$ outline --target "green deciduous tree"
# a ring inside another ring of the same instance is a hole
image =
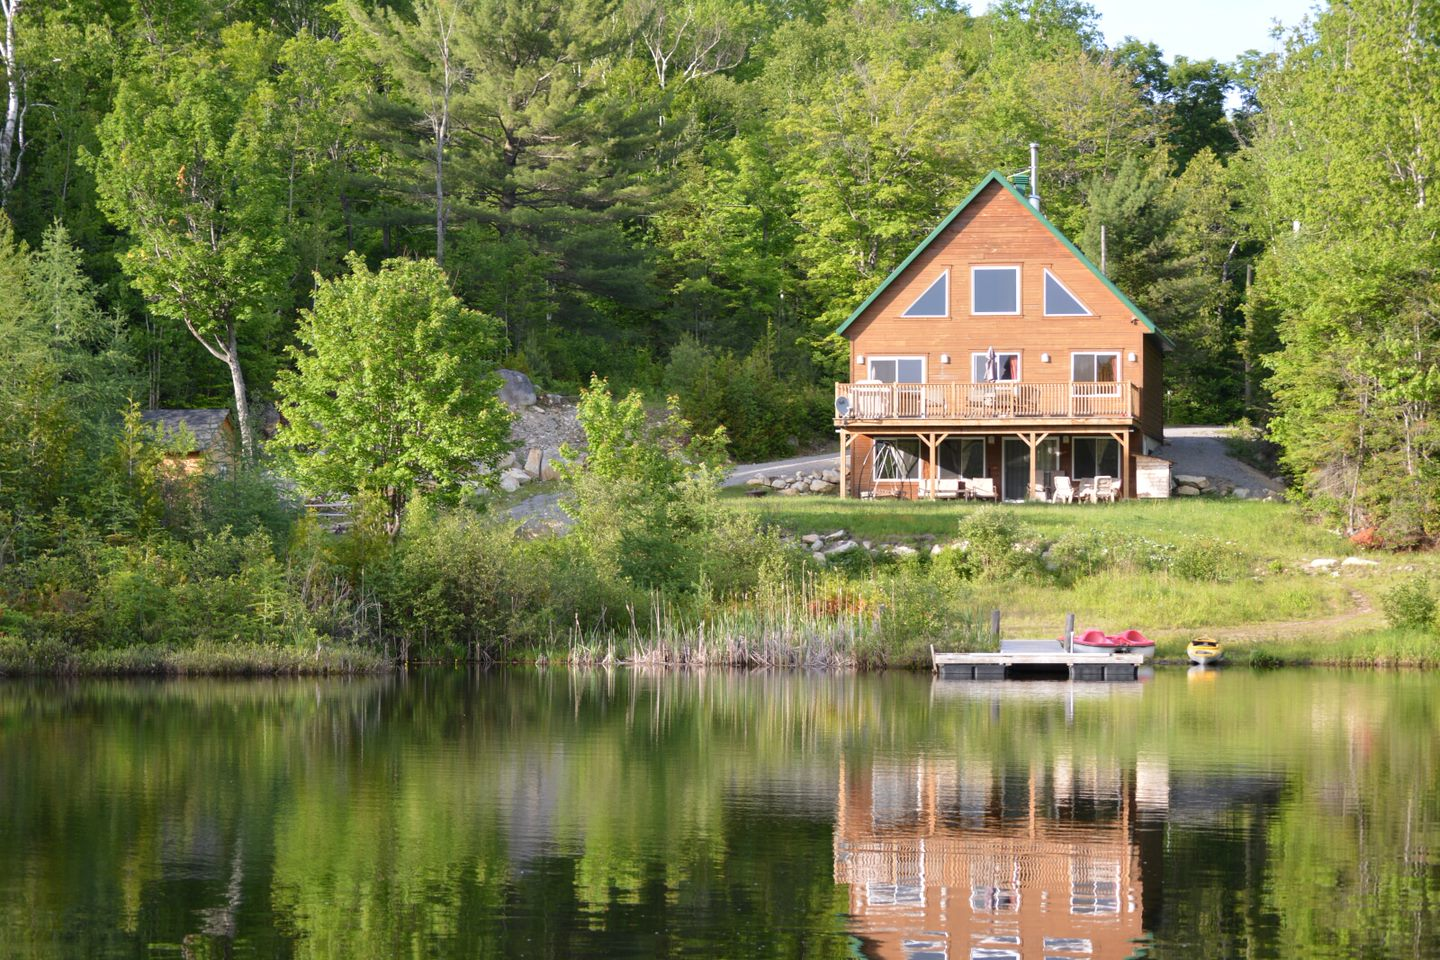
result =
[[[277,147],[281,112],[274,108],[270,90],[279,40],[247,25],[226,28],[218,46],[156,53],[120,85],[113,110],[102,125],[98,175],[103,205],[114,223],[131,233],[133,244],[123,257],[123,267],[154,313],[181,324],[229,372],[244,456],[252,460],[256,450],[246,375],[241,359],[242,339],[262,339],[275,329],[294,267],[285,234],[287,171]]]
[[[501,383],[495,371],[502,348],[502,332],[497,320],[464,307],[449,289],[444,274],[433,261],[390,260],[373,272],[352,254],[349,274],[333,280],[318,280],[313,309],[302,312],[297,335],[300,346],[291,350],[295,369],[282,371],[276,383],[285,423],[274,441],[303,487],[311,493],[381,499],[389,531],[396,531],[406,503],[422,489],[443,500],[452,500],[498,461],[508,444],[510,415],[495,393]]]
[[[1440,396],[1440,255],[1434,240],[1440,227],[1430,188],[1440,170],[1440,154],[1433,132],[1440,127],[1440,107],[1432,93],[1440,84],[1440,62],[1434,55],[1435,36],[1440,35],[1440,8],[1357,0],[1322,12],[1311,28],[1292,36],[1280,66],[1261,80],[1256,142],[1247,155],[1258,189],[1250,204],[1256,229],[1270,246],[1257,271],[1257,297],[1277,313],[1281,349],[1270,358],[1277,415],[1270,427],[1307,503],[1351,529],[1378,525],[1381,536],[1393,543],[1416,543],[1440,535],[1440,493],[1436,465],[1440,440],[1433,428],[1433,411]]]

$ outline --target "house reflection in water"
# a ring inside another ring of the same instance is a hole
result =
[[[880,759],[857,766],[842,764],[834,845],[835,880],[849,886],[853,932],[862,939],[866,957],[920,960],[1009,960],[1063,958],[1123,958],[1133,953],[1143,933],[1141,854],[1136,822],[1163,820],[1169,799],[1164,761],[1137,760],[1126,770],[1117,762],[1058,757],[1018,768],[998,769],[990,763],[920,758],[907,762]]]

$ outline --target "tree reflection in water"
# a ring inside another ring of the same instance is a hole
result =
[[[1423,674],[1229,671],[1206,685],[1164,671],[1149,685],[945,684],[909,675],[434,670],[368,680],[10,682],[0,686],[0,933],[6,956],[789,956],[964,957],[1123,956],[1148,936],[1152,955],[1177,957],[1428,956],[1440,953],[1435,926],[1440,680]]]

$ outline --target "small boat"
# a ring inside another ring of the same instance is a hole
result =
[[[1191,641],[1186,648],[1187,656],[1191,663],[1201,667],[1222,661],[1224,657],[1223,649],[1220,643],[1208,637],[1202,637]]]
[[[1154,643],[1137,630],[1129,629],[1119,634],[1109,635],[1098,629],[1089,629],[1077,635],[1074,641],[1076,645],[1098,650],[1122,653],[1137,653],[1148,659],[1153,657]]]

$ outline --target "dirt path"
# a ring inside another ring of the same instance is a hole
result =
[[[1224,641],[1247,643],[1321,636],[1360,626],[1383,627],[1383,618],[1374,609],[1368,597],[1352,588],[1349,592],[1351,606],[1342,612],[1326,617],[1313,619],[1265,621],[1214,628],[1213,633]],[[1157,632],[1157,639],[1179,638],[1188,639],[1197,634],[1196,630],[1169,629]]]

